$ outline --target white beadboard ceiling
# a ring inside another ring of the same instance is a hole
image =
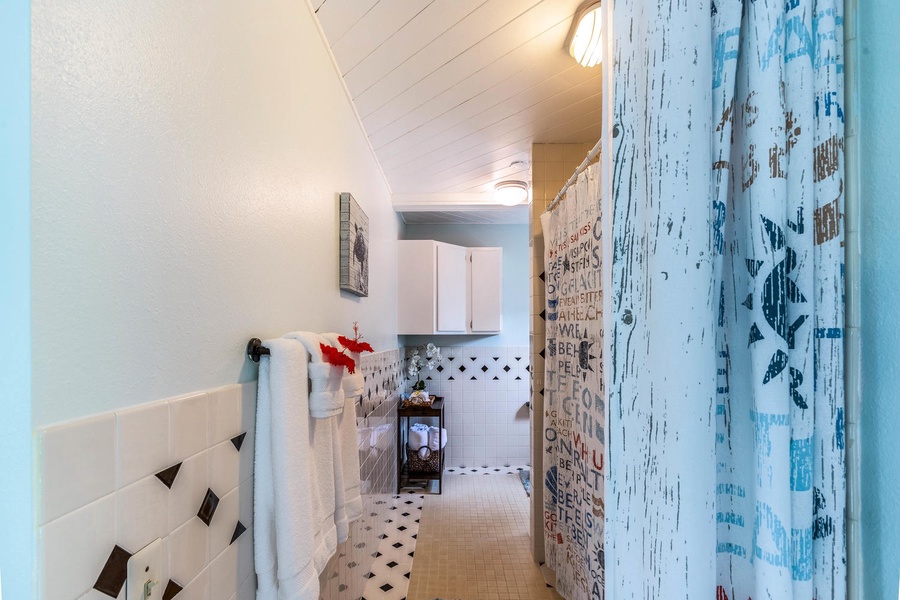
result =
[[[583,0],[312,0],[312,4],[341,74],[396,200],[395,204],[418,207],[417,222],[422,222],[432,204],[444,223],[452,211],[465,210],[459,202],[445,201],[451,194],[486,204],[496,182],[507,179],[530,180],[531,143],[571,143],[594,142],[600,137],[601,69],[578,66],[563,47],[574,13]],[[527,211],[518,211],[523,221],[527,223]]]

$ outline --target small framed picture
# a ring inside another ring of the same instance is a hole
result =
[[[367,215],[361,209],[351,194],[346,192],[340,194],[340,288],[356,295],[364,297],[368,297],[369,259],[369,223]]]

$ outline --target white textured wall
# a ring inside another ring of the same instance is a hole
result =
[[[243,358],[248,337],[271,337],[293,329],[348,331],[355,319],[378,351],[396,346],[396,243],[398,227],[388,191],[306,4],[302,1],[224,2],[34,0],[33,7],[33,313],[35,425],[39,425],[256,377],[255,368]],[[370,297],[361,299],[338,292],[338,192],[352,192],[370,218]]]
[[[11,0],[0,3],[0,141],[0,344],[7,350],[0,364],[0,405],[2,412],[0,427],[0,519],[3,524],[0,547],[0,597],[29,600],[33,594],[32,568],[33,546],[31,399],[30,304],[29,172],[28,165],[30,135],[29,70],[29,0]]]

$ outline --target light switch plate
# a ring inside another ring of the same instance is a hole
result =
[[[161,579],[162,575],[162,540],[158,538],[130,557],[127,566],[126,600],[154,600],[161,599],[164,591],[164,583]],[[145,596],[145,586],[148,581],[154,584],[149,588],[150,594]]]

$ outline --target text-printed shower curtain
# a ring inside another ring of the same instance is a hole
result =
[[[557,209],[542,216],[546,289],[546,350],[544,380],[544,493],[543,502],[545,553],[547,565],[556,572],[556,591],[569,600],[604,598],[604,555],[603,548],[606,405],[602,379],[603,339],[601,268],[602,250],[599,165],[594,164],[581,174]]]
[[[843,419],[843,65],[842,0],[635,0],[605,3],[610,45],[605,61],[604,114],[609,119],[603,152],[603,202],[611,230],[604,254],[607,389],[609,397],[606,578],[611,598],[716,598],[720,600],[829,600],[845,598],[845,484]]]

